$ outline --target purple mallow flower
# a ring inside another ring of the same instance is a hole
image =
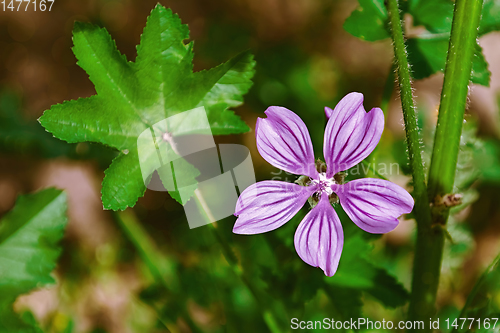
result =
[[[360,228],[371,233],[385,233],[393,230],[398,224],[398,217],[413,210],[414,201],[410,194],[399,186],[385,180],[368,178],[354,180],[344,184],[345,170],[357,165],[371,153],[380,140],[384,125],[384,116],[381,109],[374,107],[368,114],[363,108],[363,94],[354,92],[345,96],[333,110],[326,106],[325,110],[328,121],[325,131],[323,152],[326,164],[320,161],[315,161],[311,140],[306,126],[299,116],[286,108],[271,106],[266,111],[267,119],[258,118],[256,126],[256,138],[258,151],[264,159],[274,166],[287,172],[302,176],[294,183],[275,181],[264,181],[253,184],[240,195],[236,207],[235,214],[238,218],[232,231],[239,234],[255,234],[267,232],[278,228],[290,220],[308,200],[313,208],[308,213],[297,228],[294,239],[296,250],[301,259],[311,266],[320,267],[327,276],[333,276],[337,269],[343,246],[344,237],[341,222],[332,205],[339,202],[352,221]]]

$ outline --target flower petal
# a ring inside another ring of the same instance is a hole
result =
[[[346,170],[356,165],[368,156],[379,142],[384,126],[384,116],[382,110],[378,108],[373,108],[370,112],[366,113],[363,106],[363,94],[354,92],[345,96],[337,105],[334,110],[326,108],[325,112],[327,116],[330,115],[325,131],[324,144],[324,155],[327,166],[327,176],[331,177],[335,174],[340,171]]]
[[[372,233],[385,233],[393,230],[398,224],[398,217],[412,211],[414,205],[414,201],[411,195],[403,188],[389,181],[379,179],[365,178],[351,181],[343,185],[335,185],[331,187],[339,197],[340,203],[348,216],[359,227],[365,231]]]
[[[291,183],[278,181],[263,181],[251,185],[242,192],[236,204],[235,216],[239,216],[233,228],[233,232],[239,234],[255,234],[267,232],[278,228],[290,220],[303,206],[315,189],[314,187],[306,187]]]
[[[327,276],[333,276],[337,269],[342,251],[344,238],[341,224],[339,218],[334,209],[329,202],[328,196],[323,194],[318,204],[308,213],[300,224],[296,231],[294,239],[295,247],[298,254],[303,261],[312,266],[321,268]]]
[[[265,160],[274,166],[287,172],[299,175],[306,175],[315,178],[317,175],[312,144],[309,133],[306,126],[299,116],[293,112],[283,107],[271,106],[265,111],[267,118],[258,118],[256,126],[256,138],[258,151]]]

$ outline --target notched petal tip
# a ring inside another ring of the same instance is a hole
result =
[[[380,179],[365,178],[351,181],[346,184],[337,186],[335,193],[339,196],[340,202],[345,212],[354,223],[364,231],[376,234],[386,233],[395,229],[399,223],[398,219],[401,215],[409,213],[413,210],[414,201],[410,194],[404,189],[394,183]]]
[[[368,112],[367,113],[368,115],[373,114],[374,120],[375,120],[382,123],[382,127],[383,125],[384,127],[385,119],[384,113],[382,109],[378,107],[374,107]],[[380,124],[377,125],[380,126]]]
[[[287,108],[280,106],[269,106],[264,112],[268,118],[281,118],[284,116],[291,116],[296,115],[294,116],[298,117],[295,113]]]
[[[343,108],[350,107],[363,107],[364,96],[362,93],[358,92],[350,92],[341,99],[337,105],[336,108],[339,106]]]
[[[363,107],[363,105],[364,97],[362,93],[356,92],[350,92],[341,99],[337,104],[334,109],[333,109],[329,107],[325,106],[325,112],[327,119],[328,120],[334,113],[335,112],[341,112],[346,109],[351,108],[349,107],[359,108],[359,106]]]
[[[256,125],[256,136],[257,148],[262,157],[272,165],[282,170],[298,175],[307,175],[312,177],[316,177],[314,154],[312,144],[308,130],[301,118],[293,112],[283,107],[271,106],[265,111],[267,118],[258,118]]]
[[[340,221],[335,211],[329,202],[328,196],[323,195],[318,205],[307,214],[297,229],[294,238],[294,242],[296,250],[299,256],[303,261],[312,266],[321,268],[324,272],[326,276],[333,276],[337,270],[343,246],[343,240],[344,240],[342,228]]]
[[[346,170],[356,165],[368,156],[378,144],[384,128],[384,116],[381,108],[373,108],[370,112],[366,112],[363,106],[363,95],[360,93],[350,93],[340,101],[332,112],[326,127],[323,151],[328,168],[328,172],[327,176],[331,176],[340,171]]]
[[[276,109],[280,108],[280,106],[270,106],[263,112],[265,113],[267,117],[272,117],[274,114]],[[259,119],[261,119],[260,117]]]

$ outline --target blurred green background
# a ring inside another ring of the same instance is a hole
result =
[[[291,221],[275,232],[249,237],[233,235],[234,216],[218,222],[218,235],[205,227],[190,230],[182,207],[165,193],[148,190],[134,208],[122,213],[104,212],[100,198],[100,186],[105,170],[115,154],[111,149],[90,143],[70,144],[55,139],[35,121],[52,104],[95,94],[94,87],[72,54],[71,30],[75,21],[87,21],[106,27],[116,41],[119,50],[132,62],[147,16],[157,3],[153,1],[96,1],[56,0],[51,12],[0,12],[0,216],[12,208],[18,195],[53,186],[67,190],[70,218],[63,243],[63,252],[54,275],[57,283],[21,297],[15,303],[16,311],[31,311],[46,332],[263,332],[289,325],[292,318],[303,320],[362,318],[404,320],[411,277],[411,266],[415,226],[411,216],[404,217],[396,230],[380,237],[360,232],[343,216],[346,243],[337,275],[326,279],[321,271],[302,262],[293,249],[293,232],[307,211],[307,206]],[[257,180],[274,179],[294,181],[295,177],[275,169],[261,158],[256,149],[253,129],[256,121],[270,105],[285,106],[300,115],[309,128],[317,156],[321,156],[325,122],[323,106],[333,107],[347,92],[356,91],[364,93],[366,110],[382,105],[386,116],[386,128],[375,159],[370,161],[380,173],[383,165],[398,163],[398,168],[384,175],[392,181],[410,189],[401,109],[392,74],[392,46],[390,40],[368,42],[357,39],[343,30],[343,22],[358,5],[356,1],[310,0],[183,0],[161,2],[189,25],[195,45],[195,70],[210,68],[247,49],[255,54],[257,64],[253,87],[245,97],[245,104],[235,110],[253,130],[249,133],[215,138],[217,142],[241,143],[251,149]],[[490,87],[472,85],[459,165],[463,178],[457,178],[457,186],[472,187],[464,194],[474,203],[451,218],[449,229],[453,242],[447,242],[438,299],[441,318],[457,317],[477,279],[500,251],[500,126],[497,97],[500,84],[500,33],[492,32],[479,40],[492,73]],[[414,83],[425,156],[429,159],[443,76],[436,74]],[[490,278],[488,305],[499,318],[500,298],[498,279]],[[235,268],[225,260],[217,237],[222,237],[240,264]],[[407,31],[418,31],[409,16]],[[259,290],[250,290],[247,280]]]

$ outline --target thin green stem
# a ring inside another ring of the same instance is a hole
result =
[[[156,282],[164,286],[166,290],[171,289],[167,280],[165,279],[166,275],[158,263],[163,262],[164,258],[163,257],[154,244],[154,242],[140,224],[131,210],[125,210],[127,211],[112,212],[115,220],[127,237],[132,243],[147,267]]]
[[[409,312],[409,319],[427,321],[436,315],[435,301],[438,288],[444,244],[446,236],[445,226],[450,210],[440,203],[440,198],[444,195],[452,192],[454,183],[462,126],[468,91],[468,87],[472,66],[472,59],[474,52],[482,5],[482,0],[456,0],[446,66],[441,100],[428,181],[428,197],[431,201],[431,224],[420,224],[418,230],[413,272],[412,289]]]

